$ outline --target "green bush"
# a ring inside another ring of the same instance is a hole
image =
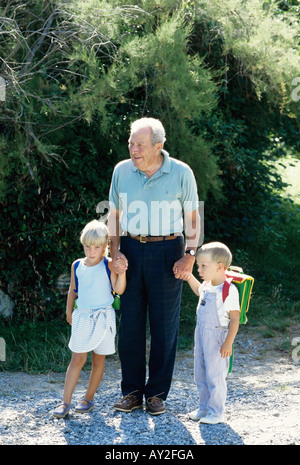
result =
[[[243,0],[201,1],[142,0],[132,3],[125,1],[47,2],[42,0],[27,0],[21,3],[11,0],[1,10],[3,21],[0,51],[2,57],[0,73],[6,80],[6,101],[1,103],[0,173],[1,240],[0,285],[16,302],[16,316],[36,320],[55,318],[64,312],[64,300],[55,285],[59,275],[69,271],[71,262],[82,253],[78,238],[84,223],[97,216],[96,205],[107,198],[114,164],[128,156],[127,145],[130,122],[138,117],[150,115],[161,119],[167,130],[166,150],[173,156],[189,163],[196,176],[200,200],[205,200],[205,239],[219,238],[233,243],[238,238],[238,248],[245,248],[259,240],[264,245],[270,236],[278,244],[284,235],[278,231],[277,224],[288,219],[280,197],[283,184],[270,162],[300,148],[297,136],[298,109],[291,97],[291,79],[299,62],[299,51],[294,16],[297,12],[292,2],[273,6],[252,0],[246,8]],[[259,22],[271,25],[264,31]],[[287,35],[288,41],[281,41],[283,34]]]

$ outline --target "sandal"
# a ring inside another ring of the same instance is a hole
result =
[[[86,413],[93,409],[94,407],[94,401],[91,401],[85,398],[82,398],[79,404],[77,404],[74,411],[78,413]],[[86,404],[85,404],[82,402],[86,402]]]
[[[52,415],[57,418],[65,418],[69,413],[70,408],[70,404],[68,404],[65,402],[63,402],[63,403],[57,406],[53,412]]]

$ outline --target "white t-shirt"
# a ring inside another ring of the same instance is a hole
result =
[[[220,325],[228,327],[230,321],[229,314],[230,311],[240,311],[239,298],[239,294],[236,286],[232,283],[229,289],[229,293],[223,304],[222,294],[223,284],[216,286],[212,286],[210,282],[203,282],[199,288],[199,304],[203,297],[204,291],[207,293],[216,293],[216,301]]]

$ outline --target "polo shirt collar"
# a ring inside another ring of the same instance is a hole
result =
[[[164,162],[161,168],[162,172],[166,173],[170,173],[171,169],[171,163],[170,159],[169,154],[166,150],[162,149],[161,152],[164,157]],[[137,167],[136,169],[132,161],[132,170],[135,171],[139,171]]]
[[[166,173],[169,173],[171,170],[171,161],[169,155],[169,153],[163,149],[161,151],[164,157],[164,162],[162,166],[162,171]]]

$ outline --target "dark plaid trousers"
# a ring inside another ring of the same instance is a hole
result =
[[[175,262],[184,256],[184,240],[181,235],[175,239],[167,241],[151,242],[145,244],[126,236],[121,237],[120,250],[128,258],[127,283],[126,291],[121,297],[121,315],[118,338],[118,347],[122,370],[122,377],[121,388],[124,396],[132,392],[141,400],[144,394],[146,399],[156,395],[165,401],[170,388],[176,353],[182,288],[182,281],[175,278],[172,268]],[[147,311],[149,315],[150,338],[149,370],[148,379],[146,383],[146,333]]]

